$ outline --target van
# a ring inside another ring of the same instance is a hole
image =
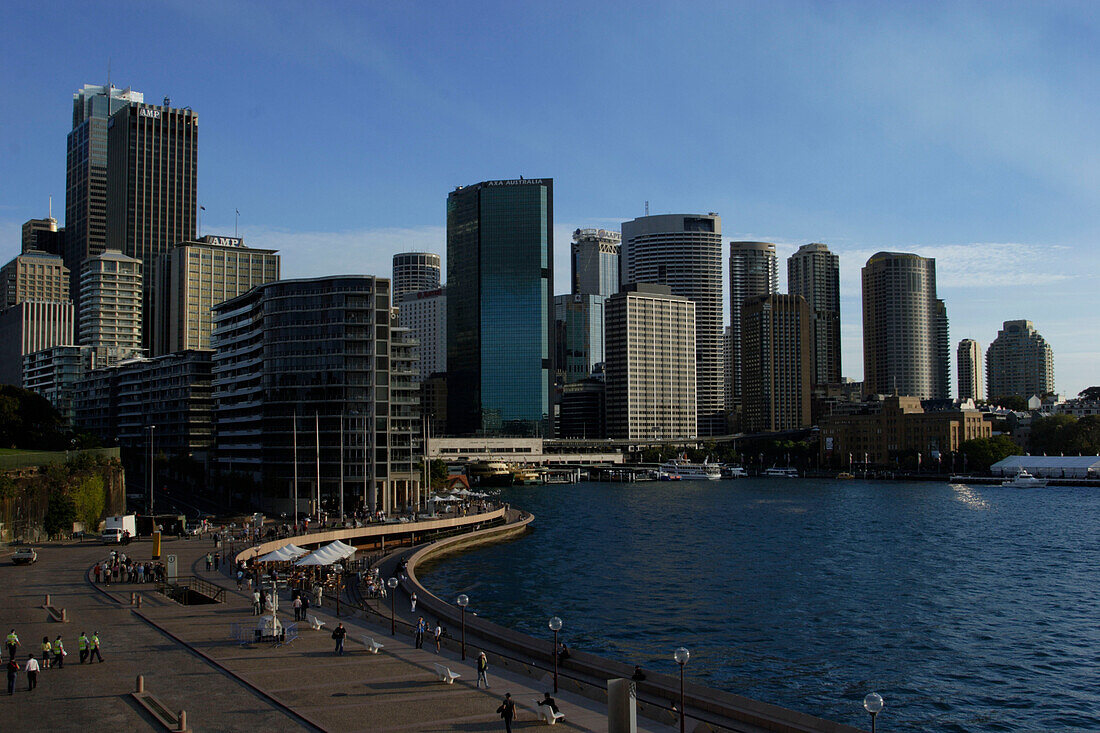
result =
[[[115,527],[103,530],[101,537],[104,544],[117,544],[122,542],[123,536],[123,529]]]

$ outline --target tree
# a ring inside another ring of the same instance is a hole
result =
[[[60,491],[53,491],[50,495],[43,523],[47,535],[52,537],[62,533],[71,531],[72,525],[76,518],[76,508],[71,497]]]
[[[1077,418],[1071,415],[1057,414],[1046,417],[1040,417],[1032,420],[1028,446],[1031,454],[1041,454],[1056,455],[1068,452],[1077,453],[1078,449],[1074,447],[1075,442]]]
[[[991,437],[967,440],[960,445],[960,451],[966,458],[968,469],[981,472],[988,471],[992,465],[1011,455],[1022,455],[1024,451],[1005,434]]]
[[[1083,399],[1095,401],[1100,399],[1100,386],[1091,386],[1081,391],[1078,396]]]
[[[1089,415],[1079,419],[1074,426],[1073,433],[1070,437],[1069,448],[1071,452],[1083,455],[1100,455],[1100,415]]]
[[[445,485],[448,474],[448,470],[446,462],[440,459],[430,460],[429,471],[430,486],[436,488],[441,488]]]
[[[1028,406],[1027,399],[1018,395],[1004,395],[989,399],[991,404],[1007,409],[1020,412],[1028,410]]]

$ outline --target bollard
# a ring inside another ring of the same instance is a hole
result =
[[[66,611],[63,607],[61,610],[61,622],[66,624],[67,620],[67,616]]]
[[[44,605],[48,606],[51,605],[51,599],[50,594],[46,594],[45,597],[45,601]]]
[[[143,675],[137,675],[136,680],[136,693],[144,693],[144,680]]]
[[[135,605],[136,593],[131,591],[130,596],[130,604],[131,606]]]
[[[178,726],[177,730],[182,732],[187,730],[186,717],[186,711],[182,710],[178,714]]]
[[[136,597],[136,606],[141,609],[142,601],[142,597],[139,593]]]

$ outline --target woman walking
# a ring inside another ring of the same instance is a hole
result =
[[[486,689],[489,689],[490,687],[487,677],[487,670],[488,666],[486,654],[482,651],[477,658],[477,678],[476,687],[480,688],[481,683],[484,681]]]

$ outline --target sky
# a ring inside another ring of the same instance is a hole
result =
[[[645,213],[720,213],[725,240],[772,240],[784,259],[803,243],[822,241],[841,256],[843,374],[863,378],[859,270],[874,251],[905,251],[936,258],[939,296],[947,302],[952,344],[974,337],[985,349],[1005,320],[1029,319],[1053,347],[1057,390],[1070,396],[1100,381],[1100,258],[1094,249],[1100,230],[1100,9],[1095,3],[677,2],[285,2],[277,1],[9,2],[0,6],[0,82],[7,91],[0,105],[0,260],[18,254],[21,222],[46,215],[51,195],[55,217],[64,219],[65,149],[73,93],[84,84],[112,83],[199,113],[198,195],[204,211],[201,233],[233,234],[235,226],[248,245],[280,249],[284,278],[351,273],[390,275],[392,254],[413,249],[445,253],[445,195],[457,185],[518,176],[555,178],[555,283],[567,291],[570,232],[579,227],[611,228]]]

